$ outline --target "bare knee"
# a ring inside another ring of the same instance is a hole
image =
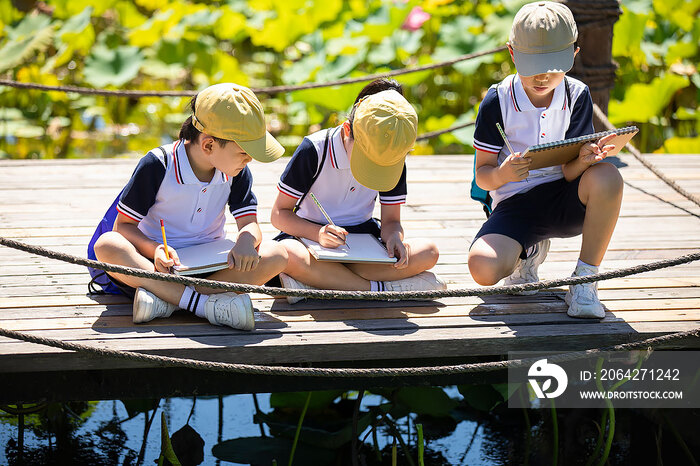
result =
[[[289,260],[289,255],[285,247],[278,242],[274,241],[268,241],[261,244],[260,251],[267,266],[276,270],[279,272],[286,268]]]
[[[469,253],[468,264],[470,273],[475,282],[483,286],[489,286],[494,285],[500,281],[503,276],[503,272],[498,262],[492,258],[477,254]]]
[[[436,245],[429,241],[422,241],[413,245],[417,250],[417,254],[411,254],[409,262],[409,266],[414,265],[422,271],[430,269],[437,264],[439,257],[439,251]],[[412,245],[415,243],[409,243]]]
[[[281,241],[280,243],[285,250],[288,256],[288,262],[286,266],[286,272],[293,274],[299,270],[310,267],[311,258],[309,253],[305,246],[300,241],[290,239]]]
[[[121,254],[131,246],[133,247],[130,242],[119,233],[114,231],[110,231],[102,234],[97,240],[94,245],[95,256],[101,261],[108,261],[119,256]]]
[[[623,180],[617,167],[607,162],[601,162],[590,167],[584,173],[581,180],[587,188],[589,196],[598,196],[610,199],[621,195],[623,188]]]

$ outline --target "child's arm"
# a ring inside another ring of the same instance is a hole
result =
[[[156,271],[168,273],[174,265],[180,265],[180,263],[176,250],[168,245],[168,249],[170,260],[167,259],[163,245],[150,239],[138,229],[138,222],[120,213],[119,213],[115,221],[113,230],[119,233],[128,241],[133,244],[140,253],[145,257],[153,259]]]
[[[531,157],[519,157],[520,153],[510,154],[499,167],[498,162],[498,155],[477,149],[476,152],[476,173],[475,173],[477,185],[483,189],[489,191],[496,190],[508,182],[525,180],[529,173],[529,168],[531,161]]]
[[[604,159],[609,151],[614,149],[615,145],[607,145],[607,143],[615,137],[615,134],[611,134],[602,138],[595,143],[586,144],[581,147],[578,158],[575,159],[562,166],[562,171],[566,180],[571,181],[577,178],[590,166]]]
[[[246,272],[253,270],[259,265],[260,257],[257,249],[261,242],[262,238],[262,233],[258,224],[256,215],[246,215],[236,219],[238,230],[238,234],[235,245],[230,252],[228,258],[228,262],[229,268],[234,268],[238,271]]]
[[[347,232],[344,228],[337,226],[327,224],[322,226],[306,220],[296,215],[293,211],[297,199],[291,197],[279,192],[272,209],[271,216],[271,221],[272,225],[282,231],[294,236],[307,238],[316,241],[322,246],[331,248],[335,248],[345,243]]]
[[[390,257],[397,257],[397,262],[393,264],[395,268],[404,268],[408,266],[410,251],[403,242],[404,232],[400,220],[400,204],[381,204],[381,237],[386,246],[388,253]]]

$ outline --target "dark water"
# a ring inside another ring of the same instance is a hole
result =
[[[120,464],[156,464],[161,452],[161,415],[165,417],[166,424],[183,464],[273,464],[286,465],[296,427],[307,397],[307,392],[295,394],[257,394],[257,409],[252,394],[219,397],[58,403],[47,404],[34,414],[24,414],[22,436],[18,425],[19,415],[4,414],[0,418],[0,464],[59,464],[82,465]],[[354,452],[358,465],[390,465],[394,438],[401,439],[397,444],[398,464],[418,464],[417,425],[421,424],[425,439],[424,465],[458,465],[559,464],[586,464],[594,454],[603,410],[512,409],[497,399],[487,385],[483,388],[480,392],[471,390],[467,401],[458,387],[432,387],[377,390],[365,393],[357,417],[359,432]],[[615,432],[607,460],[609,465],[692,464],[700,458],[700,410],[618,410],[615,414]],[[302,435],[295,454],[294,465],[353,465],[352,422],[358,392],[313,392],[303,423]]]

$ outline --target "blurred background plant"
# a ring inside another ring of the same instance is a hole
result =
[[[458,2],[453,0],[328,0],[312,2],[304,0],[235,0],[207,2],[192,0],[50,0],[46,1],[16,0],[0,2],[0,77],[24,82],[136,90],[197,90],[214,83],[230,81],[254,87],[329,81],[440,61],[500,46],[506,41],[512,19],[524,0]],[[617,125],[640,124],[642,132],[634,141],[643,152],[700,152],[699,88],[700,0],[635,0],[622,2],[623,14],[615,27],[613,54],[620,66],[610,104],[610,118]],[[186,118],[188,98],[143,98],[105,97],[0,87],[0,158],[109,157],[143,152],[175,137],[182,121]],[[487,88],[515,70],[505,51],[451,66],[397,77],[420,115],[419,134],[474,120],[479,103]],[[306,133],[342,121],[364,83],[349,85],[261,96],[267,112],[269,129],[291,152]],[[417,144],[415,154],[472,153],[472,128],[466,128]]]

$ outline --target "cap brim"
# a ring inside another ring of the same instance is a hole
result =
[[[250,141],[234,141],[242,148],[255,160],[266,163],[276,160],[282,156],[284,152],[284,148],[270,133],[266,131],[265,136],[259,139]]]
[[[367,188],[382,192],[390,191],[397,185],[401,177],[405,160],[403,159],[395,165],[387,166],[378,165],[370,160],[356,142],[353,146],[350,163],[353,176],[357,181]]]
[[[530,76],[547,73],[564,72],[570,71],[573,66],[574,58],[574,44],[563,50],[555,52],[535,54],[529,54],[513,50],[513,56],[516,68],[518,72],[521,76]]]

